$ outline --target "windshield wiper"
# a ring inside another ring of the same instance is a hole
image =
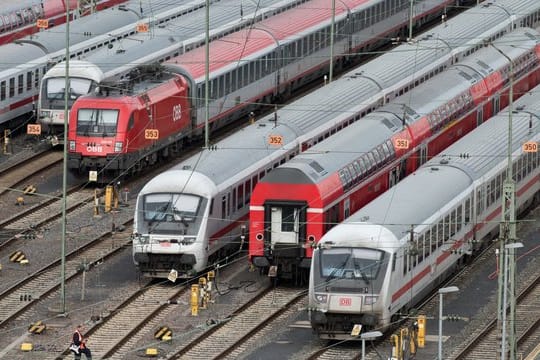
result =
[[[325,281],[326,284],[328,285],[329,282],[336,277],[337,276],[335,276],[338,270],[343,270],[343,269],[347,263],[351,255],[349,254],[348,254],[345,259],[343,263],[338,267],[334,268],[330,274],[327,277]],[[326,287],[326,291],[328,291],[328,286]]]

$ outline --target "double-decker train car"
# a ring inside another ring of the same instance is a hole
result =
[[[506,197],[503,188],[509,162],[507,152],[510,146],[513,178],[515,182],[515,208],[517,213],[531,205],[538,199],[540,187],[540,158],[537,152],[524,152],[525,144],[537,144],[540,139],[540,87],[536,87],[517,101],[511,109],[506,109],[458,141],[403,180],[324,235],[313,254],[309,284],[309,315],[312,328],[323,339],[349,339],[354,324],[362,324],[362,331],[387,329],[429,292],[439,286],[444,279],[497,233],[500,225],[502,199]],[[508,120],[512,119],[512,137],[509,142]]]
[[[35,102],[38,97],[40,80],[46,72],[54,63],[65,60],[66,54],[66,23],[47,30],[25,37],[14,42],[0,46],[0,127],[8,127],[11,121],[24,114],[30,113],[35,110]],[[102,47],[106,47],[118,40],[127,37],[137,32],[137,23],[144,22],[157,25],[178,15],[174,11],[180,4],[164,0],[142,3],[138,0],[129,0],[123,4],[71,21],[69,25],[70,48],[69,53],[70,58],[74,58]]]
[[[146,166],[154,164],[159,158],[178,151],[187,142],[202,135],[207,123],[209,131],[213,131],[243,117],[261,105],[275,102],[277,98],[287,95],[309,82],[319,78],[328,71],[328,57],[330,41],[314,41],[314,37],[322,33],[328,34],[333,18],[324,0],[312,0],[287,11],[263,20],[248,29],[243,29],[211,42],[209,46],[208,74],[206,74],[206,47],[199,47],[162,63],[165,69],[185,78],[188,83],[186,97],[189,101],[188,118],[187,126],[175,136],[147,139],[146,146],[137,148],[126,146],[134,140],[128,136],[144,136],[143,126],[151,131],[153,124],[147,121],[135,122],[135,127],[142,131],[129,131],[119,127],[115,133],[104,138],[100,132],[77,132],[77,113],[72,113],[68,132],[69,158],[68,167],[78,173],[99,172],[101,182],[126,172],[137,172]],[[334,56],[336,63],[347,53],[373,47],[381,38],[401,29],[395,23],[406,12],[406,8],[397,4],[374,24],[364,22],[364,16],[357,16],[377,9],[388,0],[352,0],[337,8],[334,23],[348,35],[336,40]],[[93,102],[101,102],[98,96],[86,95],[77,99],[71,110],[94,107]],[[421,7],[425,13],[419,14],[418,21],[422,21],[443,4],[439,1],[428,1]],[[208,76],[208,106],[205,102],[205,88],[206,76]],[[111,142],[119,143],[119,147],[101,146]],[[372,38],[374,29],[381,31],[376,38]],[[110,101],[109,107],[114,109],[114,101]],[[123,116],[131,116],[128,110]],[[170,111],[169,118],[175,114]]]
[[[98,11],[124,2],[127,0],[105,0],[97,1],[90,6],[81,5],[77,0],[21,0],[13,1],[7,0],[3,0],[0,12],[0,45],[11,42],[25,36],[38,32],[40,29],[37,25],[38,20],[46,20],[48,28],[65,23],[67,6],[68,4],[73,17],[73,13],[77,17],[87,15],[94,11]]]
[[[205,34],[202,26],[206,21],[206,8],[202,6],[197,7],[185,6],[184,14],[146,32],[141,32],[119,40],[109,46],[100,48],[90,53],[83,54],[69,64],[69,82],[72,84],[68,100],[68,109],[72,106],[75,100],[81,95],[92,93],[96,86],[102,82],[124,81],[135,67],[147,64],[159,63],[205,44]],[[305,0],[267,0],[256,3],[247,3],[241,0],[226,0],[209,8],[209,23],[210,29],[209,40],[213,40],[252,25],[261,20],[283,12],[307,1]],[[37,120],[41,125],[42,134],[46,134],[55,143],[59,143],[64,134],[64,111],[65,105],[64,96],[66,65],[63,60],[47,71],[41,82],[38,103],[38,113]],[[176,29],[182,29],[181,33]]]
[[[276,265],[278,278],[294,279],[302,284],[307,282],[313,248],[326,232],[415,170],[422,164],[499,111],[508,104],[510,77],[514,80],[514,98],[540,84],[540,35],[535,29],[521,28],[509,33],[479,51],[475,55],[458,63],[407,93],[365,116],[348,127],[346,132],[325,140],[276,169],[259,182],[253,192],[250,205],[250,230],[249,253],[251,262],[262,270]],[[329,113],[328,118],[359,117],[359,112]]]
[[[229,143],[218,143],[217,150],[200,152],[201,162],[196,158],[178,165],[174,171],[164,173],[148,183],[138,196],[133,244],[133,257],[142,274],[153,277],[165,277],[171,269],[178,269],[180,276],[191,276],[220,258],[230,244],[246,235],[249,199],[255,186],[262,177],[292,156],[285,134],[292,130],[299,136],[294,143],[298,152],[308,148],[328,137],[354,121],[346,116],[344,104],[362,104],[367,112],[385,102],[387,98],[393,98],[431,77],[456,60],[475,52],[486,41],[492,41],[513,28],[515,24],[534,23],[540,5],[533,1],[525,8],[523,1],[505,1],[492,8],[488,5],[474,8],[429,31],[418,43],[425,50],[415,55],[416,45],[404,44],[375,60],[386,66],[376,71],[366,71],[375,68],[364,64],[349,76],[331,83],[314,93],[324,94],[325,103],[310,94],[302,99],[318,99],[305,102],[303,107],[296,101],[232,136]],[[170,211],[176,207],[182,210],[181,199],[185,193],[189,199],[183,211],[191,222],[184,224]],[[339,110],[344,114],[343,118],[330,123],[325,115]],[[382,88],[365,84],[372,81],[367,76],[381,79]],[[250,129],[258,126],[268,131],[261,135]],[[262,158],[257,149],[265,149],[267,156]],[[366,77],[355,74],[361,69],[365,71]],[[414,69],[408,66],[416,60],[417,65]],[[253,143],[256,139],[263,142],[263,146]],[[357,80],[353,92],[349,86]],[[268,141],[278,148],[267,146]],[[519,14],[509,17],[507,12]],[[207,160],[211,153],[215,160]],[[351,99],[366,99],[355,102]],[[428,40],[433,37],[441,40]]]

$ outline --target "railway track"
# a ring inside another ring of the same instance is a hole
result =
[[[60,277],[61,267],[61,258],[49,264],[14,284],[0,294],[0,329],[4,329],[8,327],[10,322],[38,303],[42,299],[59,289],[60,284],[57,282]],[[81,264],[86,264],[91,266],[113,255],[131,242],[129,231],[119,236],[110,232],[106,232],[99,238],[74,250],[66,255],[65,272],[65,276],[66,282],[73,279],[82,273],[81,268]],[[20,301],[23,297],[26,301]]]
[[[217,324],[193,340],[186,346],[172,352],[168,359],[195,358],[203,354],[210,359],[236,358],[250,339],[256,336],[265,326],[269,326],[281,316],[287,316],[288,311],[297,311],[293,309],[305,296],[305,290],[285,288],[268,289],[247,303],[230,315],[228,319]]]
[[[30,157],[9,165],[0,171],[0,195],[6,193],[22,183],[26,179],[63,161],[63,153],[54,151],[42,151],[34,154]]]
[[[540,276],[537,276],[526,285],[516,298],[516,316],[515,320],[516,328],[516,341],[518,348],[526,341],[538,331],[540,323]],[[479,328],[476,334],[461,348],[455,350],[452,359],[461,360],[465,360],[486,359],[489,353],[493,358],[497,358],[497,352],[500,351],[500,345],[499,332],[497,328],[497,319],[495,315],[484,328]]]

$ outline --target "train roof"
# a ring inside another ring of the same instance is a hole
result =
[[[493,68],[500,68],[508,62],[505,56],[501,54],[494,47],[486,47],[474,56],[456,64],[451,68],[417,87],[352,124],[338,136],[332,136],[313,146],[310,150],[299,155],[282,165],[264,178],[261,182],[292,183],[319,183],[362,155],[388,140],[396,133],[403,129],[402,120],[406,111],[405,121],[411,126],[414,121],[431,112],[463,92],[483,79],[481,73],[485,76],[493,72]],[[504,36],[494,43],[497,48],[512,59],[517,58],[525,52],[535,48],[536,44],[540,41],[540,33],[533,29],[523,28]],[[516,42],[524,46],[515,47]],[[312,164],[317,164],[317,168],[313,168]]]
[[[528,14],[534,9],[540,12],[540,2],[533,0],[507,0],[496,2],[496,6],[491,2],[466,11],[416,38],[415,43],[401,45],[369,62],[353,70],[327,85],[291,103],[280,110],[280,118],[284,123],[293,119],[297,121],[315,121],[336,122],[349,116],[381,96],[381,90],[394,86],[403,75],[411,77],[420,73],[426,66],[439,63],[441,54],[449,55],[451,50],[455,51],[466,44],[487,36],[486,34],[490,28],[495,28],[508,22],[509,17],[508,13],[515,13],[514,9],[522,9],[525,2],[530,9],[520,14]]]
[[[303,33],[314,27],[326,22],[330,21],[330,14],[326,0],[311,0],[292,9],[280,15],[263,20],[250,29],[245,29],[212,42],[209,51],[209,71],[213,72],[228,66],[237,66],[240,59],[249,58],[266,49],[267,47],[291,38],[295,39],[300,38]],[[205,77],[206,57],[206,49],[202,47],[170,59],[167,63],[173,66],[179,66],[194,79],[201,79]],[[371,3],[367,0],[348,0],[336,3],[335,19],[346,16],[347,10],[360,7]]]
[[[136,66],[159,60],[161,61],[175,53],[182,53],[185,46],[199,46],[204,44],[205,37],[203,24],[206,20],[206,11],[204,5],[194,9],[189,6],[185,5],[186,13],[179,16],[165,23],[153,27],[147,32],[141,32],[119,40],[110,45],[79,57],[79,59],[93,64],[99,67],[106,77],[117,76]],[[212,26],[211,36],[240,27],[250,23],[254,17],[275,12],[278,8],[287,8],[306,0],[265,0],[256,4],[239,0],[228,0],[215,3],[209,9],[209,22]],[[240,16],[240,8],[244,12],[244,17]],[[181,13],[181,6],[176,10]]]
[[[258,122],[243,128],[215,144],[215,149],[210,150],[206,149],[175,166],[170,170],[184,170],[188,172],[196,172],[204,175],[211,179],[219,187],[227,186],[228,183],[234,183],[235,179],[245,173],[251,173],[251,169],[261,161],[265,163],[268,155],[277,159],[282,153],[298,146],[296,139],[302,131],[293,124],[279,124],[275,127],[273,122],[263,121]],[[275,151],[280,148],[269,144],[269,137],[276,135],[282,136],[283,142],[282,151]]]
[[[356,223],[361,221],[383,225],[391,231],[399,238],[404,237],[411,225],[427,224],[429,218],[438,212],[475,182],[489,173],[506,166],[507,143],[509,112],[508,108],[492,118],[451,146],[393,187],[351,216],[346,222]],[[538,140],[540,132],[540,85],[514,102],[512,138],[512,152],[519,151],[523,143],[534,137]]]
[[[124,26],[131,25],[135,26],[136,22],[159,11],[165,11],[180,5],[166,0],[157,0],[150,3],[137,0],[129,0],[124,3],[74,20],[69,23],[70,49],[77,44],[92,40],[98,35],[106,34]],[[66,24],[62,24],[40,32],[19,39],[12,43],[0,45],[0,71],[9,69],[20,63],[22,58],[35,64],[35,59],[45,55],[51,55],[65,48],[66,42]]]

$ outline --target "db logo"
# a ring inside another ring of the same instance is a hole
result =
[[[350,298],[340,298],[339,301],[339,305],[342,306],[351,306],[352,304],[352,299]]]

